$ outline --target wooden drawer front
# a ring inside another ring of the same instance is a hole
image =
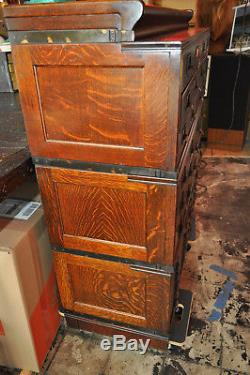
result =
[[[207,71],[207,59],[200,65],[197,74],[194,78],[189,84],[182,96],[181,113],[179,130],[178,139],[178,160],[180,160],[183,150],[188,141],[189,136],[193,125],[197,117],[197,113],[201,105],[205,90],[206,77]]]
[[[177,253],[181,251],[179,250],[185,248],[188,237],[191,227],[191,222],[193,209],[195,198],[195,189],[198,171],[198,167],[200,163],[201,157],[200,143],[202,134],[200,130],[199,125],[194,135],[191,143],[184,161],[184,167],[181,174],[179,178],[177,194],[177,207],[176,230],[176,242],[174,260],[175,265],[178,261],[178,258],[182,259],[183,254]]]
[[[50,235],[52,243],[65,248],[74,249],[154,263],[169,263],[172,256],[173,248],[175,209],[176,211],[175,200],[176,186],[167,184],[147,183],[147,181],[137,181],[129,180],[127,175],[122,175],[101,173],[54,168],[42,168],[38,167],[37,173],[42,195],[49,224]]]
[[[194,196],[195,184],[198,171],[198,167],[201,159],[201,152],[200,148],[201,136],[202,135],[201,131],[198,127],[195,133],[191,142],[184,161],[184,166],[180,175],[178,185],[177,199],[177,203],[178,217],[181,217],[180,212],[188,206],[190,201],[193,202],[194,200]]]
[[[180,132],[183,138],[184,139],[188,137],[196,114],[198,109],[201,104],[205,89],[206,77],[207,61],[203,62],[197,72],[197,74],[188,86],[182,96],[181,116],[180,123],[181,123],[180,128]]]
[[[186,253],[187,249],[188,239],[188,233],[185,231],[184,230],[181,234],[180,232],[176,241],[175,257],[176,267],[175,278],[175,282],[178,288],[179,283],[182,269],[185,258]]]
[[[200,46],[194,45],[191,50],[188,51],[183,57],[183,71],[182,78],[183,76],[182,87],[183,91],[187,85],[190,81],[194,75],[199,63],[199,57],[197,56],[197,52]]]
[[[199,104],[197,101],[197,93],[196,76],[190,83],[182,96],[181,114],[180,123],[180,133],[182,142],[183,144],[186,140],[188,136],[192,126],[195,116],[197,107]]]
[[[197,175],[197,171],[194,171],[192,175],[189,178],[187,183],[181,192],[181,198],[179,203],[176,224],[177,237],[182,235],[183,232],[188,233],[190,229],[192,210],[193,212],[193,206],[195,198],[195,187]]]
[[[200,66],[197,75],[197,86],[199,87],[200,91],[200,97],[202,97],[204,96],[206,83],[207,73],[208,61],[209,60],[205,59]]]
[[[172,100],[174,108],[169,108],[169,93],[171,78],[169,53],[155,53],[146,49],[145,53],[132,48],[121,50],[121,45],[112,43],[104,44],[59,45],[17,45],[12,47],[20,90],[20,95],[30,147],[33,156],[40,157],[103,163],[160,168],[174,170],[176,157],[173,137],[177,136],[177,124],[168,124],[169,112],[176,111],[177,97]]]
[[[172,311],[173,295],[173,277],[162,275],[155,273],[134,270],[130,265],[64,253],[55,252],[54,255],[57,280],[62,304],[65,309],[84,314],[92,315],[96,317],[108,319],[118,322],[154,330],[164,333],[168,333],[169,329]]]
[[[208,53],[209,40],[209,36],[210,35],[206,34],[204,36],[183,54],[182,59],[182,90],[184,90],[192,78],[197,72],[197,70],[204,60],[206,60]]]
[[[198,169],[193,167],[193,172],[186,181],[186,182],[182,189],[180,187],[179,191],[180,198],[178,203],[176,225],[176,235],[174,259],[174,263],[182,262],[184,258],[184,254],[180,253],[181,249],[184,251],[186,246],[191,228],[192,217],[195,199],[195,189],[197,177]],[[198,164],[200,159],[196,158],[196,163]]]
[[[207,36],[208,37],[204,39],[201,46],[200,45],[201,53],[201,60],[206,60],[208,55],[209,45],[209,37]]]
[[[193,208],[193,206],[195,198],[195,187],[197,175],[196,169],[190,177],[186,186],[185,187],[182,191],[177,218],[177,224],[176,228],[178,233],[182,233],[182,231],[189,232],[190,226],[190,221]]]

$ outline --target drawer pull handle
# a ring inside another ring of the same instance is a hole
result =
[[[134,271],[139,272],[153,274],[160,276],[167,277],[171,277],[174,273],[174,268],[171,266],[167,266],[160,268],[152,268],[145,266],[134,266],[130,265],[129,268]]]
[[[192,56],[190,53],[187,57],[187,61],[186,70],[188,73],[189,71],[192,67]]]
[[[174,182],[176,180],[169,179],[167,179],[169,180],[165,182],[155,181],[148,181],[136,179],[130,178],[128,178],[127,181],[130,182],[140,183],[144,185],[161,185],[166,186]]]
[[[188,92],[186,99],[185,109],[187,110],[190,106],[191,102],[191,94],[192,93]]]
[[[199,45],[197,48],[196,46],[195,54],[196,58],[199,58],[201,54],[201,49]]]

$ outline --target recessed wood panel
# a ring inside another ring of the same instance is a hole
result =
[[[159,52],[146,48],[145,51],[125,47],[118,43],[98,43],[96,44],[69,44],[19,45],[13,46],[13,57],[15,62],[30,149],[33,156],[41,157],[135,166],[141,166],[173,170],[176,156],[174,146],[176,119],[169,116],[170,82],[179,78],[170,74],[170,53]],[[178,102],[177,94],[171,88],[173,105],[176,106]]]
[[[148,262],[158,264],[171,264],[173,259],[175,230],[174,230],[176,207],[176,185],[165,183],[149,182],[143,180],[129,179],[127,175],[122,174],[104,173],[55,168],[44,168],[40,167],[36,169],[49,227],[49,232],[52,244],[69,249],[74,249],[82,251]]]
[[[144,126],[143,109],[143,69],[134,67],[111,67],[93,66],[89,67],[77,66],[43,66],[36,68],[37,80],[37,88],[40,99],[40,107],[46,139],[52,141],[62,140],[66,142],[102,144],[139,147],[143,147],[143,130]]]
[[[80,304],[93,305],[110,310],[115,310],[134,315],[145,316],[145,281],[141,278],[129,276],[121,272],[114,273],[109,270],[100,269],[86,265],[83,262],[79,265],[68,263],[68,270],[71,277],[71,281],[72,293],[75,304]]]
[[[153,272],[143,271],[139,272],[128,264],[126,264],[81,256],[65,253],[54,252],[55,265],[57,278],[62,304],[64,308],[71,311],[94,316],[132,325],[160,331],[165,334],[169,331],[173,306],[174,279],[169,275],[160,275]]]
[[[21,97],[21,101],[30,148],[32,156],[39,157],[98,163],[119,164],[130,166],[156,168],[173,171],[178,167],[177,144],[181,100],[180,95],[182,84],[181,79],[187,77],[186,85],[191,78],[185,71],[181,76],[181,67],[185,66],[180,48],[170,44],[165,48],[160,44],[155,45],[151,43],[145,44],[133,43],[129,44],[113,43],[60,44],[22,45],[13,45],[12,51]],[[208,38],[208,34],[195,31],[192,35],[188,33],[182,35],[181,44],[190,45],[191,55],[196,47]],[[191,68],[192,76],[195,70]]]
[[[122,189],[74,185],[76,184],[56,183],[61,216],[64,233],[74,236],[86,237],[90,238],[135,245],[145,245],[145,219],[146,197],[143,193]]]

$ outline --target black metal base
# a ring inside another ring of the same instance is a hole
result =
[[[169,343],[170,345],[181,346],[184,342],[186,338],[188,330],[190,318],[192,303],[193,296],[191,292],[188,290],[180,289],[179,292],[179,296],[177,309],[179,309],[179,311],[175,314],[172,327]]]

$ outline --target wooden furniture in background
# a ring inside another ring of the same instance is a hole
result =
[[[191,20],[190,21],[190,25],[194,25],[195,24],[196,10],[196,6],[197,0],[177,0],[179,1],[173,0],[152,0],[152,4],[156,6],[168,8],[173,8],[182,10],[185,9],[189,9],[193,10],[194,14]]]
[[[29,178],[34,171],[34,168],[31,159],[30,153],[28,148],[26,136],[24,128],[23,119],[18,98],[16,94],[6,93],[0,93],[0,112],[5,114],[0,116],[0,132],[1,136],[0,143],[0,201],[6,198],[8,194],[24,181]]]
[[[208,129],[208,147],[213,148],[236,150],[240,150],[244,146],[247,133],[250,104],[250,57],[246,55],[237,55],[230,53],[212,56],[209,89],[209,106]]]
[[[225,52],[229,45],[229,41],[233,22],[234,14],[234,7],[239,4],[240,0],[211,0],[207,1],[201,0],[197,0],[196,26],[201,27],[209,27],[211,34],[209,50],[209,54],[213,55]]]
[[[3,14],[3,10],[4,4],[2,3],[0,3],[0,37],[5,37],[3,38],[7,37],[7,31],[4,23]]]
[[[178,282],[186,249],[190,229],[195,190],[195,184],[200,157],[200,136],[199,120],[205,83],[208,31],[194,29],[167,36],[163,34],[138,41],[132,28],[142,15],[143,7],[139,0],[126,1],[97,1],[12,7],[5,7],[6,24],[9,28],[29,143],[35,164],[46,214],[51,242],[54,250],[55,265],[63,312],[70,325],[106,333],[121,331],[130,336],[150,337],[153,345],[160,341],[165,346],[170,337],[175,309],[179,302]],[[187,22],[192,16],[191,12],[175,12],[175,19]]]

